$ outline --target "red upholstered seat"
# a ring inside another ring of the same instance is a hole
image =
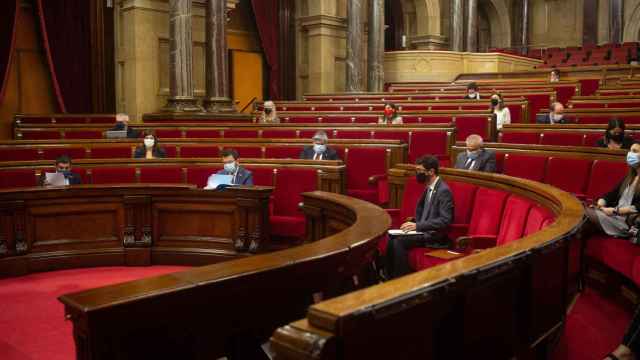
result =
[[[540,133],[536,132],[500,132],[499,142],[505,143],[520,144],[540,144]]]
[[[140,168],[140,183],[174,183],[179,184],[183,183],[183,177],[181,168],[176,166],[144,166]]]
[[[547,160],[547,157],[541,156],[534,156],[515,154],[505,154],[504,158],[503,173],[506,175],[542,182],[544,179]]]
[[[273,146],[265,148],[265,158],[272,159],[298,159],[303,148],[302,146],[298,147],[292,146]]]
[[[258,131],[256,130],[238,130],[228,129],[223,131],[224,138],[257,138],[258,136]]]
[[[604,234],[599,234],[591,237],[587,240],[586,255],[604,264],[630,279],[633,279],[633,267],[636,260],[640,255],[640,246],[634,245],[627,239],[614,238]]]
[[[130,146],[109,146],[107,147],[92,147],[91,152],[91,158],[96,159],[124,158],[132,158],[132,150]]]
[[[579,133],[552,132],[543,132],[540,139],[540,144],[544,145],[567,146],[582,146],[583,144],[584,135]]]
[[[29,130],[25,131],[21,131],[22,136],[21,139],[26,140],[42,140],[61,139],[61,132],[57,131],[37,131]]]
[[[527,236],[536,232],[544,228],[547,224],[547,220],[550,220],[554,218],[553,214],[547,209],[537,205],[531,207],[524,231],[523,236]]]
[[[550,157],[547,163],[546,183],[557,187],[563,190],[574,194],[581,197],[584,196],[592,165],[592,160]]]
[[[625,162],[621,161],[594,160],[585,195],[587,199],[596,200],[611,190],[622,181],[628,171],[628,167]]]
[[[409,132],[407,131],[375,131],[373,135],[373,139],[390,140],[399,140],[404,142],[408,144],[409,142]]]
[[[105,184],[128,183],[136,183],[136,172],[134,167],[97,167],[92,169],[92,180],[93,184]]]
[[[385,175],[387,170],[387,153],[386,149],[380,148],[358,148],[354,147],[349,149],[345,154],[347,194],[354,197],[364,200],[379,204],[382,201],[379,199],[377,183],[373,184],[369,182],[370,177],[374,176]]]
[[[0,173],[0,183],[3,188],[22,187],[28,187],[37,186],[37,178],[33,169],[13,169],[9,170],[2,170]]]
[[[193,166],[195,167],[187,167],[187,183],[195,185],[199,188],[203,188],[207,185],[207,181],[210,176],[215,173],[222,169],[222,166],[203,166],[199,167]]]
[[[21,124],[49,124],[53,123],[51,117],[45,116],[25,116],[20,119]]]
[[[497,238],[497,245],[503,245],[519,239],[523,236],[527,223],[529,214],[532,204],[529,200],[513,195],[511,195],[506,202],[500,227],[499,234]]]
[[[454,239],[467,234],[468,229],[471,219],[471,213],[473,208],[475,197],[478,187],[472,184],[460,182],[451,181],[447,182],[453,194],[455,207],[454,209],[455,213],[453,222],[450,227],[449,236],[450,238]]]
[[[81,147],[65,147],[63,148],[60,147],[56,148],[42,148],[42,158],[46,160],[53,160],[60,156],[65,155],[69,156],[72,160],[75,159],[82,159],[86,157],[86,152],[85,148]]]
[[[167,145],[161,144],[162,149],[164,149],[165,153],[167,158],[177,158],[177,146],[175,145]]]
[[[456,136],[456,141],[464,141],[469,135],[473,134],[477,134],[486,139],[489,137],[488,131],[488,127],[489,123],[488,116],[475,116],[473,117],[457,117],[455,120],[455,124],[457,129]]]
[[[281,130],[277,129],[279,130],[263,130],[262,133],[262,138],[281,138],[292,139],[297,138],[297,134],[296,130],[285,130],[283,129]]]
[[[212,129],[193,129],[191,130],[186,130],[185,133],[185,137],[188,138],[219,138],[223,136],[221,136],[221,132],[220,130]],[[168,137],[166,136],[161,136],[164,137]]]
[[[337,130],[335,133],[335,138],[340,139],[368,139],[372,138],[372,132],[370,131],[347,130],[346,130]]]
[[[309,139],[310,143],[312,138],[315,134],[317,130],[300,130],[299,133],[299,138],[305,139]],[[328,138],[332,138],[333,134],[332,131],[328,130],[324,131],[326,132]]]
[[[159,129],[155,131],[157,137],[160,138],[164,139],[169,138],[182,138],[182,131],[178,129]],[[195,131],[202,131],[200,130],[190,130],[188,131],[187,132],[186,137],[196,138],[200,137],[199,134],[194,134],[190,132]],[[202,136],[205,137],[213,137],[211,136]]]
[[[479,188],[476,193],[469,227],[468,236],[472,238],[482,239],[472,246],[484,248],[496,245],[497,237],[499,233],[503,210],[505,202],[509,194],[503,191],[486,188]]]
[[[238,152],[240,157],[243,158],[261,158],[263,157],[262,152],[262,148],[258,146],[247,146],[245,147],[234,147],[234,149]]]
[[[316,170],[310,169],[282,168],[277,170],[275,188],[273,194],[273,210],[270,217],[271,235],[290,237],[301,237],[305,235],[305,220],[304,216],[299,209],[299,205],[302,200],[301,193],[317,190],[318,176]]]
[[[102,131],[65,131],[65,139],[99,139],[103,138],[103,136]]]
[[[273,168],[257,167],[247,167],[248,170],[252,172],[252,174],[254,185],[265,186],[273,186],[274,170]]]
[[[0,149],[0,161],[25,161],[38,160],[40,157],[36,148],[8,148],[10,147]]]
[[[597,142],[604,137],[602,133],[586,133],[585,135],[584,142],[584,146],[596,146]]]
[[[409,162],[413,163],[422,156],[429,155],[439,156],[448,154],[448,135],[446,132],[428,131],[414,131],[411,135],[411,139],[408,152]]]
[[[220,154],[220,150],[218,146],[212,145],[185,145],[180,148],[180,158],[217,158]]]

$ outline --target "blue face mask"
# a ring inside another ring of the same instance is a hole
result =
[[[640,163],[640,158],[638,154],[637,153],[629,152],[628,151],[626,161],[629,166],[634,168],[638,166]]]
[[[225,163],[224,166],[225,171],[229,172],[230,173],[234,173],[236,169],[236,164],[235,162],[231,162],[229,163]]]
[[[70,178],[72,176],[72,172],[69,170],[59,170],[56,172],[63,174],[65,178]]]
[[[320,144],[313,144],[314,152],[318,154],[320,153],[324,153],[326,150],[326,145]]]
[[[467,155],[468,159],[474,160],[478,158],[479,154],[479,151],[467,151]]]

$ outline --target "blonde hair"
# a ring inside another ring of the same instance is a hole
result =
[[[260,116],[260,122],[265,123],[279,122],[278,121],[276,107],[273,101],[268,100],[264,102],[263,107],[264,108],[261,115]],[[272,109],[271,113],[267,115],[264,110],[268,108]]]

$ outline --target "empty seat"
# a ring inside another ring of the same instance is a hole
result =
[[[27,161],[38,160],[40,157],[37,149],[33,148],[15,148],[8,147],[0,149],[0,161]]]
[[[128,183],[136,183],[136,169],[133,167],[97,167],[92,169],[92,184],[105,184]]]
[[[506,202],[503,214],[499,232],[496,242],[497,246],[506,244],[521,238],[523,236],[527,223],[528,217],[532,204],[529,200],[513,195],[511,195]]]
[[[34,169],[8,169],[0,171],[0,184],[3,188],[24,187],[32,187],[37,185],[38,181]]]
[[[157,137],[162,139],[171,138],[182,138],[182,130],[178,129],[159,129],[155,131]],[[190,130],[186,132],[186,137],[190,138],[207,137],[214,137],[212,136],[199,136],[200,134],[200,130]],[[198,133],[197,134],[192,132],[193,131],[198,131]]]
[[[582,146],[584,139],[584,135],[579,133],[551,132],[542,132],[540,139],[540,144],[544,145],[567,146]]]
[[[222,166],[195,166],[191,167],[188,167],[187,170],[186,180],[188,184],[196,185],[199,188],[203,188],[207,185],[207,181],[209,177],[217,172],[222,169]]]
[[[296,130],[290,130],[279,129],[275,130],[263,130],[262,133],[262,138],[278,138],[293,139],[297,137],[297,133]]]
[[[277,170],[275,188],[273,192],[273,200],[272,213],[270,217],[271,234],[277,236],[302,238],[305,234],[305,218],[303,214],[299,209],[302,198],[300,194],[316,190],[318,181],[317,171],[313,169],[282,168]]]
[[[545,179],[546,183],[581,197],[583,197],[585,193],[592,165],[592,160],[586,159],[563,158],[553,157],[549,157],[547,164],[547,171]]]
[[[103,136],[102,131],[65,131],[64,135],[65,139],[99,139],[103,138]]]
[[[188,138],[218,138],[222,137],[221,135],[221,131],[216,129],[194,129],[190,130],[186,130],[185,133],[185,137]],[[165,137],[167,136],[162,136]]]
[[[470,245],[474,248],[485,248],[495,246],[497,239],[500,227],[504,205],[509,194],[503,191],[485,188],[479,188],[476,193],[468,232],[467,236],[472,239]]]
[[[536,232],[544,228],[548,220],[553,219],[553,215],[550,211],[543,207],[534,204],[531,208],[524,231],[523,236],[527,236]]]
[[[103,147],[91,147],[91,158],[96,159],[131,158],[132,156],[132,151],[130,146],[107,146]]]
[[[520,144],[539,144],[540,140],[540,133],[536,132],[515,132],[508,131],[510,132],[501,131],[499,138],[499,142],[505,143]]]
[[[631,243],[628,239],[615,238],[604,234],[597,234],[587,239],[586,250],[586,255],[613,269],[630,279],[633,279],[633,269],[634,263],[640,255],[640,247]]]
[[[611,190],[622,181],[628,171],[628,167],[624,161],[594,160],[591,170],[591,174],[589,178],[585,196],[588,199],[596,200]]]
[[[179,184],[184,183],[183,179],[182,168],[175,166],[144,166],[140,168],[140,183],[172,183]]]
[[[336,130],[334,134],[335,134],[335,138],[340,139],[371,139],[372,137],[372,132],[370,131],[347,130]]]
[[[232,130],[228,129],[223,131],[223,137],[226,138],[257,138],[258,136],[258,131],[256,130]]]
[[[442,131],[412,131],[411,136],[408,154],[408,161],[412,163],[422,156],[426,155],[443,156],[448,154],[449,142],[449,133]]]
[[[503,173],[507,175],[531,180],[540,182],[544,181],[547,159],[547,157],[541,156],[535,156],[515,154],[506,154],[504,158]]]
[[[85,148],[81,147],[66,147],[46,148],[46,147],[42,149],[42,158],[46,160],[53,160],[61,156],[65,155],[71,157],[71,159],[82,159],[86,157],[86,152]]]
[[[455,209],[454,220],[450,227],[449,236],[450,238],[454,239],[467,234],[468,229],[471,219],[471,214],[478,186],[472,184],[461,182],[451,181],[447,182],[453,194]]]
[[[259,186],[273,186],[274,169],[270,167],[247,167],[248,170],[251,171],[254,185]]]
[[[43,131],[26,130],[21,130],[21,139],[26,140],[46,140],[61,139],[61,132],[57,131],[51,131],[47,130]]]
[[[405,143],[409,144],[409,132],[402,130],[396,131],[392,131],[376,130],[373,134],[373,139],[388,140],[399,140]]]
[[[303,148],[301,145],[300,147],[294,146],[271,146],[265,148],[265,158],[272,159],[298,159]]]
[[[242,147],[234,147],[234,148],[238,153],[241,158],[261,158],[263,157],[262,148],[258,146],[244,146]]]
[[[384,177],[388,168],[387,159],[387,150],[382,148],[358,148],[354,147],[345,152],[346,173],[347,195],[378,204],[382,201],[379,199],[377,182],[371,181],[371,178],[377,176]]]
[[[185,145],[180,148],[180,154],[181,158],[215,158],[219,157],[220,151],[219,147],[214,145]]]

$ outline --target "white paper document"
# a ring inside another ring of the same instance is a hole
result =
[[[52,173],[47,172],[45,176],[46,176],[46,184],[52,186],[62,186],[66,185],[65,180],[64,174],[56,172]]]
[[[414,231],[410,231],[406,232],[400,229],[390,229],[392,230],[388,230],[388,234],[391,235],[397,236],[400,235],[418,235],[425,234],[422,232]]]
[[[207,183],[206,187],[203,189],[207,190],[211,190],[215,189],[220,185],[232,185],[232,181],[233,177],[232,175],[221,175],[215,174],[211,176],[210,176]]]

